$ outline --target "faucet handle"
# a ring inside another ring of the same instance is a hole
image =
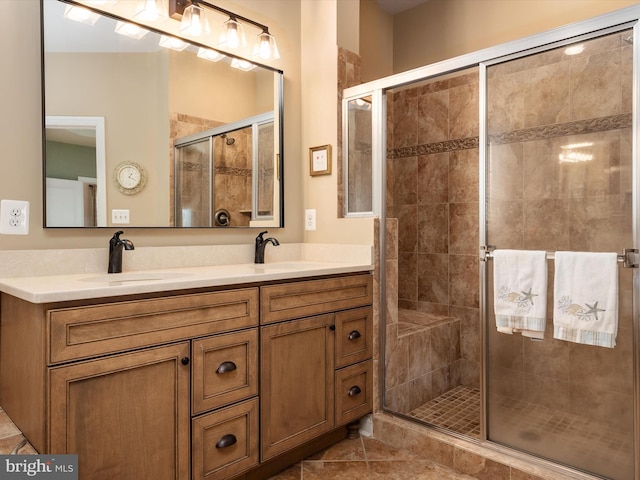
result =
[[[260,232],[255,239],[256,243],[262,243],[264,240],[263,235],[269,232],[267,231],[262,231],[264,232]]]

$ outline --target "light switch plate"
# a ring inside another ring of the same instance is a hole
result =
[[[112,209],[112,224],[130,224],[130,209]]]
[[[29,231],[29,201],[9,200],[3,200],[0,201],[0,234],[28,235]]]

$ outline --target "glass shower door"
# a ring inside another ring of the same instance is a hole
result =
[[[487,101],[486,244],[502,249],[561,251],[618,252],[633,246],[632,207],[632,62],[631,29],[487,66]],[[554,262],[548,259],[547,323],[543,341],[535,341],[518,334],[498,333],[493,312],[492,261],[487,262],[487,420],[486,427],[489,440],[584,471],[618,480],[634,479],[634,371],[632,296],[632,270],[619,265],[619,322],[615,349],[553,339],[553,294]]]
[[[175,225],[185,227],[205,227],[212,226],[212,170],[213,156],[212,141],[211,137],[206,138],[184,145],[175,148],[175,157],[176,161],[175,170]]]

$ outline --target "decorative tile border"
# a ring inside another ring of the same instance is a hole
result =
[[[560,124],[540,126],[517,130],[510,132],[505,132],[489,135],[490,144],[506,144],[567,136],[571,135],[586,134],[632,127],[632,117],[631,113],[617,115],[577,121]],[[399,148],[387,150],[387,159],[395,159],[476,148],[479,148],[479,137],[465,138]]]

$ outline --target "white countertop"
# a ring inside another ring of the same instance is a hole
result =
[[[303,278],[316,276],[369,271],[375,269],[372,264],[360,261],[348,262],[334,262],[295,260],[257,264],[252,263],[130,271],[121,274],[91,273],[0,278],[0,291],[33,303],[43,303],[106,297],[186,289],[210,287]]]

